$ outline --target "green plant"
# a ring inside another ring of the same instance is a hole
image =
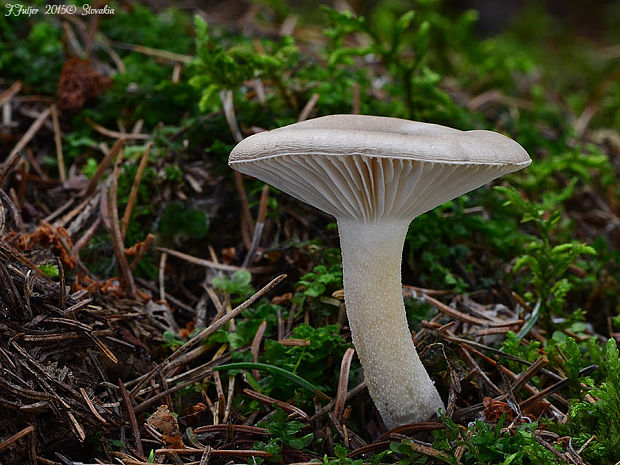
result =
[[[164,236],[176,238],[182,237],[198,239],[206,236],[208,229],[208,220],[206,215],[203,211],[192,208],[185,208],[175,202],[168,205],[164,211],[158,227],[158,232]]]
[[[560,432],[572,436],[574,449],[583,446],[594,434],[594,438],[585,448],[581,455],[583,459],[593,464],[603,464],[614,463],[619,459],[618,452],[620,448],[620,361],[617,344],[611,338],[604,347],[604,358],[599,369],[602,374],[601,382],[590,391],[590,395],[596,398],[596,402],[579,401],[572,405],[566,425],[559,427]]]
[[[244,270],[240,270],[235,272],[229,277],[217,277],[212,280],[213,287],[234,297],[231,301],[236,302],[244,299],[248,296],[254,293],[254,289],[251,284],[252,274]]]
[[[449,288],[459,292],[478,288],[501,285],[506,277],[501,264],[512,257],[515,249],[521,247],[527,236],[518,229],[518,225],[513,216],[502,207],[499,196],[492,190],[482,188],[460,197],[418,217],[412,222],[407,233],[405,250],[409,267],[416,278],[413,282],[428,288]]]
[[[162,337],[165,346],[172,351],[176,350],[187,342],[187,339],[178,337],[173,331],[167,330],[163,332]]]
[[[157,13],[145,5],[135,4],[129,9],[118,8],[113,18],[103,18],[101,28],[110,39],[127,43],[144,45],[154,48],[182,54],[192,53],[193,48],[193,40],[191,34],[187,34],[188,28],[191,24],[191,17],[179,9],[173,8],[168,8]],[[159,67],[162,71],[167,68]]]
[[[41,264],[40,263],[39,268],[45,275],[49,277],[54,278],[59,276],[59,273],[58,264],[49,263],[47,264]]]
[[[235,90],[247,80],[258,78],[275,80],[283,91],[282,75],[292,68],[298,57],[298,51],[291,38],[284,38],[278,43],[266,40],[262,42],[262,46],[267,52],[263,53],[252,46],[252,42],[248,40],[240,40],[235,44],[228,46],[222,45],[210,32],[206,22],[196,15],[195,24],[197,57],[194,64],[194,74],[190,81],[191,85],[201,90],[201,96],[199,104],[201,111],[208,111],[219,107],[218,93],[223,90]]]
[[[458,291],[462,291],[468,288],[467,282],[447,265],[460,262],[464,262],[470,253],[470,248],[461,240],[471,236],[471,231],[464,221],[466,216],[462,214],[465,200],[458,199],[445,204],[415,219],[411,224],[407,233],[406,241],[408,250],[408,265],[416,274],[425,287],[444,287],[453,288]],[[456,214],[451,218],[444,218],[443,213],[451,209]]]
[[[167,179],[168,180],[175,184],[180,184],[183,179],[183,172],[177,164],[169,164],[164,167],[164,172]]]
[[[35,22],[30,28],[28,19],[24,16],[8,16],[4,11],[0,17],[0,74],[7,78],[15,80],[23,80],[26,85],[39,93],[55,95],[59,75],[64,61],[63,46],[61,39],[61,28],[54,26],[48,18]]]
[[[340,304],[331,297],[334,292],[343,289],[342,276],[342,268],[340,254],[340,249],[331,248],[322,251],[311,271],[302,275],[297,282],[295,286],[296,291],[293,297],[293,300],[298,312],[306,308],[314,315],[319,316],[327,316],[333,314],[338,308]],[[310,244],[307,249],[312,253],[316,252],[315,245]]]
[[[97,162],[94,158],[90,157],[86,160],[86,162],[82,168],[82,173],[88,177],[88,178],[92,178],[95,174],[97,170],[98,166]]]
[[[252,341],[259,327],[264,320],[267,323],[266,334],[270,334],[276,328],[278,321],[278,310],[282,311],[282,308],[263,299],[255,305],[242,312],[242,319],[236,319],[236,327],[234,332],[229,332],[227,327],[217,330],[214,334],[209,337],[208,342],[229,343],[234,350],[249,345]],[[235,284],[231,283],[232,279],[218,278],[225,282],[224,286],[238,288],[233,294],[246,296],[255,292],[243,284],[246,278],[241,277],[241,283]],[[246,360],[242,352],[235,352],[233,354],[235,361],[247,361],[252,358]]]
[[[170,78],[173,71],[173,65],[130,49],[120,51],[125,71],[115,75],[113,86],[100,96],[99,103],[88,116],[104,125],[122,115],[126,124],[130,127],[142,118],[147,128],[152,128],[161,122],[171,125],[176,125],[187,117],[188,113],[197,114],[198,91],[188,84],[188,73],[184,72],[178,82],[172,82]],[[127,44],[134,44],[173,53],[190,56],[194,53],[194,39],[187,31],[191,26],[191,17],[176,9],[170,8],[157,13],[144,5],[134,4],[130,10],[121,9],[111,18],[103,18],[100,26],[102,31],[109,39]]]
[[[342,269],[340,264],[333,264],[328,267],[324,265],[318,265],[314,267],[312,271],[303,275],[298,282],[296,286],[303,286],[303,295],[315,298],[325,294],[328,289],[334,290],[342,288]]]
[[[525,245],[524,254],[519,257],[513,267],[514,272],[524,268],[529,269],[531,291],[526,294],[527,298],[533,302],[537,301],[541,303],[541,314],[543,326],[549,330],[552,326],[552,315],[568,316],[574,319],[579,317],[579,313],[567,311],[565,307],[566,297],[572,288],[575,278],[567,273],[569,267],[580,257],[584,255],[596,255],[595,249],[581,242],[573,241],[552,246],[552,233],[557,226],[561,218],[560,212],[556,210],[547,214],[542,204],[536,204],[524,199],[515,188],[495,187],[508,199],[504,205],[512,205],[522,216],[522,223],[532,222],[538,235],[532,236],[530,241]],[[570,187],[561,196],[567,195]]]
[[[477,421],[466,429],[462,429],[449,419],[442,417],[442,421],[446,425],[446,429],[434,432],[435,438],[434,447],[449,454],[441,460],[454,465],[458,463],[465,465],[494,464],[510,465],[523,464],[546,464],[557,463],[556,456],[537,441],[535,435],[538,426],[536,422],[528,423],[509,429],[505,429],[505,416],[495,426],[481,421]],[[453,454],[458,446],[464,447],[464,451],[458,462]]]
[[[513,331],[509,331],[506,335],[506,338],[503,342],[502,347],[502,351],[522,359],[529,362],[533,362],[539,358],[541,354],[541,342],[534,340],[530,341],[526,344],[522,344],[522,339],[516,335]],[[523,370],[523,365],[508,359],[504,361],[508,367],[517,374]]]
[[[365,463],[369,463],[372,465],[378,465],[386,462],[387,458],[391,455],[391,451],[387,450],[371,455],[366,460],[358,459],[353,459],[346,457],[350,450],[342,444],[335,444],[333,448],[334,452],[334,457],[324,456],[322,461],[315,463],[320,463],[324,465],[362,465]]]
[[[602,186],[608,186],[612,184],[615,178],[615,173],[608,156],[602,153],[598,147],[590,144],[585,147],[578,147],[538,160],[527,169],[526,175],[519,178],[518,185],[530,191],[538,191],[540,186],[544,183],[548,191],[555,193],[563,190],[562,186],[568,174],[571,179],[577,179],[584,184],[593,184],[598,177]],[[545,195],[550,195],[542,192],[543,202],[546,202]],[[571,190],[566,198],[569,198],[573,191]]]
[[[387,7],[378,10],[371,20],[355,16],[349,12],[339,12],[330,8],[322,7],[331,22],[331,27],[325,31],[330,41],[326,50],[328,67],[334,70],[353,66],[353,57],[367,56],[374,57],[385,66],[391,78],[385,86],[387,91],[398,98],[390,101],[388,109],[382,110],[393,116],[401,116],[407,118],[459,125],[472,119],[464,109],[455,104],[449,95],[440,88],[441,76],[432,69],[427,58],[431,42],[441,34],[440,30],[446,27],[450,29],[460,27],[446,21],[440,22],[430,9],[421,8],[420,11],[408,11],[401,14]],[[366,39],[364,45],[356,47],[344,46],[344,39],[353,34],[363,35]],[[369,81],[365,74],[360,73],[363,83]]]
[[[268,420],[263,423],[259,423],[259,426],[266,427],[271,436],[269,442],[257,442],[253,445],[256,449],[268,452],[273,455],[268,460],[272,462],[280,462],[282,458],[283,449],[287,447],[295,449],[302,449],[310,445],[314,437],[313,433],[299,434],[306,424],[298,421],[288,421],[288,415],[278,407],[274,413]],[[257,459],[256,463],[261,463]]]
[[[503,32],[480,36],[474,11],[459,13],[440,0],[416,0],[414,12],[405,1],[349,2],[358,13],[298,5],[288,0],[257,0],[254,20],[241,32],[235,24],[202,23],[176,8],[156,12],[135,2],[114,3],[114,16],[99,15],[90,49],[95,68],[113,82],[72,118],[61,113],[62,150],[70,182],[61,186],[49,119],[24,150],[27,178],[19,167],[5,181],[6,194],[17,195],[27,229],[69,199],[80,200],[80,173],[92,178],[112,140],[86,123],[89,119],[113,131],[128,132],[142,119],[141,134],[150,134],[153,145],[124,241],[127,248],[157,229],[160,243],[196,255],[208,241],[216,251],[239,244],[237,214],[223,215],[235,200],[226,160],[235,142],[221,108],[222,91],[232,90],[235,113],[244,136],[258,127],[268,129],[296,121],[303,106],[315,92],[320,97],[309,116],[350,112],[358,104],[360,113],[413,118],[465,129],[493,128],[516,138],[534,158],[532,166],[507,180],[528,196],[483,188],[417,218],[409,229],[405,251],[409,263],[402,270],[405,283],[469,294],[473,300],[510,306],[510,290],[517,291],[531,308],[526,325],[498,343],[503,351],[531,362],[544,355],[550,360],[546,368],[569,380],[559,394],[570,403],[567,423],[541,418],[540,423],[519,426],[478,422],[465,426],[443,419],[447,429],[434,433],[433,448],[448,456],[432,458],[418,452],[410,441],[396,442],[361,459],[350,459],[335,432],[333,453],[328,443],[277,411],[267,422],[271,436],[257,447],[274,453],[273,461],[297,461],[301,449],[317,463],[354,465],[386,463],[455,463],[457,449],[462,465],[564,463],[535,440],[543,428],[563,438],[549,444],[563,454],[571,446],[590,465],[606,465],[620,460],[620,367],[617,344],[601,342],[600,334],[619,331],[620,256],[617,245],[617,130],[620,125],[620,82],[612,45],[619,41],[620,8],[605,6],[606,31],[588,30],[588,39],[546,11],[543,2],[529,2]],[[259,266],[285,267],[295,285],[277,291],[294,295],[280,306],[261,299],[207,339],[203,348],[209,355],[224,345],[251,388],[313,412],[314,386],[334,397],[342,356],[348,346],[346,329],[325,325],[335,322],[343,303],[331,295],[343,285],[335,224],[325,227],[327,219],[306,215],[302,238],[291,200],[272,189],[263,245],[270,245]],[[23,89],[3,104],[11,119],[3,125],[1,151],[5,156],[56,94],[58,79],[66,59],[77,54],[66,27],[73,29],[78,44],[88,45],[79,20],[51,15],[6,17],[0,17],[0,93],[20,79]],[[104,226],[80,251],[80,261],[100,283],[117,273],[109,234]],[[236,304],[252,294],[258,284],[246,271],[214,278],[213,287]],[[119,216],[124,210],[144,146],[129,139],[118,183]],[[101,461],[106,449],[122,450],[125,445],[114,427],[87,436],[80,460]],[[180,388],[171,398],[182,423],[189,406],[216,392],[213,381]],[[267,407],[239,392],[238,376],[230,419],[245,419]],[[411,330],[438,313],[419,299],[405,300]],[[186,167],[204,173],[208,188],[199,194],[183,182]],[[192,275],[179,286],[167,290],[180,300],[203,291]],[[162,347],[155,347],[153,356],[179,349],[188,339],[164,331]],[[133,274],[140,277],[157,277],[153,251],[145,253]],[[305,340],[292,347],[275,341],[278,322],[294,322],[290,338]],[[274,31],[293,13],[300,14],[293,39],[259,31]],[[263,184],[245,179],[251,211],[255,211]],[[266,327],[257,365],[249,347],[263,321]],[[362,436],[357,397],[345,425]],[[201,209],[206,201],[224,205],[212,219]],[[349,388],[361,381],[359,362],[353,359]],[[499,357],[498,362],[519,374],[526,365]],[[541,373],[530,382],[541,389],[554,382]],[[54,261],[39,266],[50,278],[58,278]],[[41,459],[55,459],[49,444],[41,443]],[[444,375],[444,363],[430,363],[434,378]],[[70,232],[74,243],[84,235],[93,218],[78,231]],[[65,269],[67,285],[85,272]],[[170,285],[180,260],[166,265]],[[531,330],[543,327],[544,343],[529,336]],[[153,48],[156,56],[143,53],[132,44]],[[193,316],[180,309],[175,315],[185,322]],[[122,65],[104,47],[107,38]],[[48,1],[34,0],[28,3],[41,9]],[[146,448],[147,461],[155,462],[155,452]],[[585,376],[579,373],[593,364],[599,367]],[[105,397],[103,386],[87,393]],[[297,325],[306,313],[312,325]],[[258,99],[258,79],[266,98]],[[470,399],[457,396],[457,408]],[[179,191],[189,199],[174,201]],[[32,306],[42,298],[34,291]],[[37,160],[47,181],[32,162]]]
[[[306,345],[296,346],[286,346],[270,339],[265,340],[264,356],[260,360],[283,368],[293,373],[303,374],[303,378],[309,382],[328,391],[332,391],[337,384],[339,369],[339,361],[347,347],[346,341],[341,337],[335,325],[329,325],[317,328],[304,324],[300,324],[293,329],[292,338],[309,341]],[[261,384],[267,393],[272,392],[286,397],[290,396],[294,388],[288,381],[269,376],[261,379]]]
[[[317,387],[309,383],[299,375],[276,366],[263,363],[253,362],[237,362],[218,366],[213,369],[216,371],[223,371],[245,369],[264,371],[270,373],[280,380],[286,379],[320,397],[327,398]],[[253,386],[258,388],[258,392],[262,390],[256,381],[248,381]]]

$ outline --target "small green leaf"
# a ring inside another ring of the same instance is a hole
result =
[[[58,265],[56,264],[41,264],[43,265],[39,265],[39,269],[46,275],[51,278],[55,278],[59,276],[59,272]]]

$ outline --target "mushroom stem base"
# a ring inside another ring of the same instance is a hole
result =
[[[369,391],[386,425],[390,429],[398,425],[426,420],[444,406],[438,392],[419,359],[407,323],[402,294],[401,273],[401,262],[404,241],[409,222],[394,222],[365,224],[339,218],[338,223],[342,250],[345,302],[354,345],[362,364]]]

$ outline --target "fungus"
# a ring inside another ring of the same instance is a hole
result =
[[[498,133],[483,130],[463,131],[438,125],[384,117],[353,115],[332,115],[305,121],[251,136],[239,143],[230,154],[229,165],[234,169],[262,180],[302,201],[336,217],[341,241],[345,303],[353,342],[361,362],[369,392],[387,427],[426,420],[445,407],[437,390],[418,357],[407,322],[402,295],[401,264],[404,241],[410,222],[419,215],[507,173],[519,170],[531,163],[528,154],[518,143]]]

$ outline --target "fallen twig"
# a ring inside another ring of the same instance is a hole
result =
[[[255,362],[256,364],[259,360],[260,345],[267,326],[267,321],[263,320],[256,332],[252,342],[251,349],[254,364]],[[259,370],[252,370],[252,374],[257,381],[260,380],[260,374]]]
[[[124,43],[120,42],[110,42],[111,46],[119,49],[128,50],[140,53],[173,62],[188,63],[194,58],[188,55],[184,55],[164,50],[157,49],[137,44]]]
[[[269,406],[275,405],[284,411],[297,416],[301,418],[306,421],[310,420],[308,414],[299,408],[289,403],[270,397],[247,388],[242,391],[250,397],[259,401]]]
[[[0,172],[0,186],[9,174],[13,171],[19,160],[19,154],[26,146],[38,131],[50,115],[50,108],[48,108],[43,111],[31,125],[26,132],[20,139],[13,149],[12,149],[4,163]]]
[[[212,425],[202,426],[194,429],[193,432],[196,434],[202,434],[216,432],[238,432],[250,434],[266,435],[270,434],[267,428],[263,428],[254,426],[245,425],[227,424],[222,425]]]
[[[132,272],[136,269],[145,252],[150,248],[155,239],[155,234],[149,233],[144,240],[140,245],[137,252],[132,261],[130,265],[130,268]]]
[[[154,375],[164,370],[173,364],[173,362],[223,326],[242,312],[286,278],[287,274],[282,274],[275,278],[247,300],[213,323],[208,327],[204,329],[190,339],[182,346],[153,369],[139,381],[132,390],[132,394],[138,391],[143,384]]]
[[[138,134],[122,132],[111,130],[104,127],[95,122],[91,119],[87,117],[85,120],[88,125],[90,126],[96,131],[105,136],[117,139],[128,139],[148,140],[154,137],[150,134]]]
[[[134,439],[134,443],[138,452],[142,457],[144,454],[140,435],[140,431],[137,420],[132,402],[131,396],[125,387],[122,381],[119,378],[118,383],[120,390],[121,395],[126,409],[127,415],[130,425]]]
[[[159,295],[159,299],[162,301],[166,301],[165,282],[165,269],[166,265],[167,255],[165,252],[160,255],[158,270]]]
[[[525,400],[519,403],[519,405],[522,409],[526,408],[539,400],[543,399],[560,390],[567,386],[569,381],[567,378],[555,383],[540,391],[536,394]],[[598,365],[591,365],[586,367],[579,371],[579,377],[587,376],[593,372],[598,369]]]
[[[66,171],[63,154],[62,148],[61,131],[58,116],[58,112],[55,104],[50,107],[50,109],[54,131],[54,139],[55,143],[58,166],[59,177],[62,184],[66,181]]]
[[[502,327],[509,326],[515,326],[523,324],[524,320],[494,321],[481,319],[459,311],[428,295],[424,296],[424,300],[432,305],[441,312],[447,315],[470,324],[482,326]]]
[[[247,267],[248,264],[251,263],[258,248],[262,235],[267,212],[269,188],[269,186],[265,184],[262,189],[259,210],[255,227],[253,233],[250,247],[243,262],[243,267]]]
[[[95,190],[98,185],[101,178],[103,174],[110,164],[115,157],[120,154],[125,145],[125,138],[119,138],[112,147],[106,154],[99,164],[95,173],[91,179],[88,185],[84,194],[85,197],[89,197]],[[65,223],[68,221],[63,218]]]
[[[210,451],[212,455],[230,456],[249,457],[262,457],[267,458],[273,455],[263,450],[228,450],[222,449],[218,450],[214,449]],[[182,455],[194,455],[203,454],[204,449],[188,448],[184,449],[159,449],[155,450],[155,455],[170,454],[176,453]]]
[[[214,269],[233,272],[245,269],[252,273],[263,273],[272,271],[272,267],[248,267],[246,268],[223,264],[208,260],[196,257],[171,249],[160,247],[155,247],[157,251],[168,254],[194,264]]]
[[[121,280],[121,284],[130,298],[136,298],[137,294],[137,290],[132,273],[129,267],[125,253],[125,249],[119,223],[117,203],[117,192],[118,182],[117,177],[120,170],[120,160],[122,156],[122,151],[119,155],[108,193],[108,212],[111,224],[110,231],[113,244],[113,249]]]
[[[93,403],[89,397],[85,389],[81,387],[80,389],[80,393],[81,393],[86,403],[93,414],[103,425],[107,424],[107,422],[97,411],[94,404]]]
[[[127,229],[133,208],[137,198],[139,186],[145,169],[152,143],[153,142],[149,142],[146,147],[143,153],[132,185],[123,217],[121,223],[121,233],[123,238],[125,238]]]
[[[334,415],[337,421],[341,421],[344,410],[347,394],[349,375],[351,362],[356,350],[352,348],[348,348],[342,358],[340,374],[336,399],[334,405]]]
[[[0,443],[0,451],[7,449],[9,447],[21,439],[30,434],[34,433],[34,426],[28,426]]]
[[[21,81],[17,81],[14,83],[7,89],[0,94],[0,105],[2,105],[9,100],[14,96],[21,91],[22,87],[22,83]]]
[[[298,118],[298,122],[301,122],[306,120],[310,115],[310,114],[314,108],[320,97],[318,93],[313,93],[311,97],[303,108]]]

